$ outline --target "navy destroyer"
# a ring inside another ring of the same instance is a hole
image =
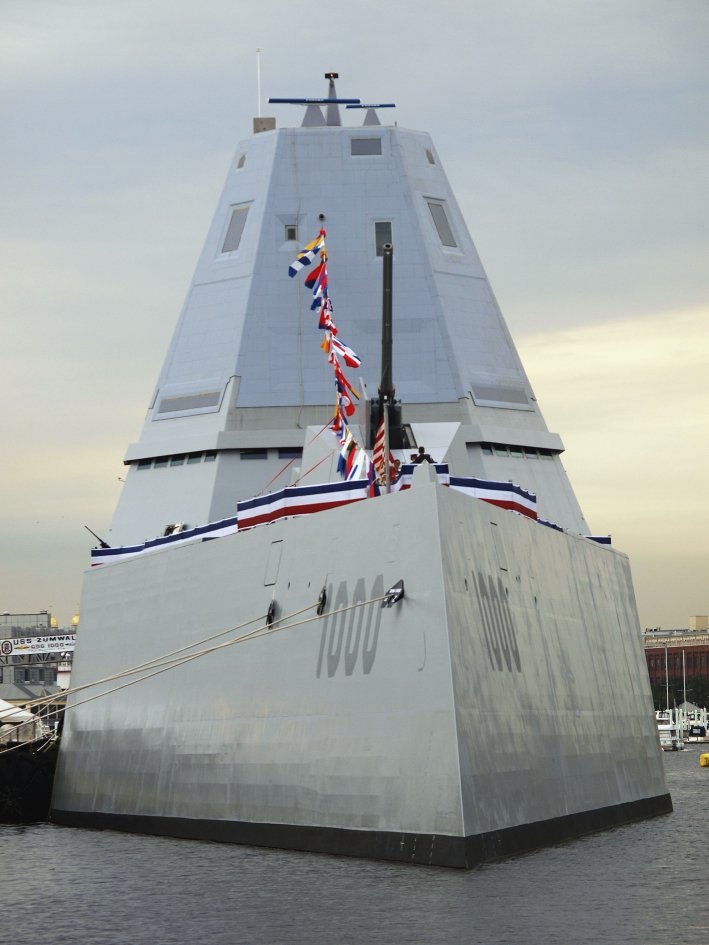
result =
[[[125,454],[126,479],[108,535],[84,577],[79,638],[50,816],[58,823],[462,867],[670,810],[628,559],[592,536],[561,463],[562,440],[548,430],[429,134],[388,125],[389,105],[338,99],[332,73],[324,99],[276,99],[303,123],[278,129],[274,118],[255,118],[253,135],[239,144],[140,435]],[[382,351],[382,280],[386,326],[394,326],[393,372]]]

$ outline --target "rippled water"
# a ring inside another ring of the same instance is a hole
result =
[[[397,945],[401,943],[481,943],[632,945],[709,944],[709,768],[699,767],[699,754],[708,746],[694,746],[682,752],[663,755],[675,809],[672,814],[468,872],[387,864],[341,858],[39,825],[23,827],[0,826],[1,945],[166,945],[184,943],[271,945]]]

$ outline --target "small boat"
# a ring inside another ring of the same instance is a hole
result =
[[[682,729],[678,726],[672,723],[659,722],[657,726],[660,740],[660,745],[663,751],[675,751],[684,749],[685,743],[683,736]]]

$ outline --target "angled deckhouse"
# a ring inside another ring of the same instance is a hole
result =
[[[126,485],[111,526],[110,544],[129,544],[160,534],[168,523],[201,524],[231,515],[235,501],[255,494],[277,472],[289,450],[302,447],[302,431],[309,423],[322,425],[333,412],[332,374],[324,366],[308,290],[284,276],[296,250],[326,226],[336,320],[364,362],[357,374],[376,397],[380,366],[382,244],[394,244],[394,375],[405,422],[449,423],[425,443],[443,461],[457,432],[454,450],[461,474],[516,481],[538,494],[539,515],[581,534],[589,532],[559,458],[564,447],[558,434],[549,433],[430,135],[375,123],[343,128],[338,105],[307,105],[304,126],[265,130],[239,144],[149,408],[140,440],[128,448]]]

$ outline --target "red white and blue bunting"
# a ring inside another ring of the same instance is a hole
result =
[[[91,566],[106,564],[170,547],[221,537],[287,518],[320,512],[346,505],[368,498],[371,494],[371,484],[368,478],[300,487],[292,486],[278,491],[246,500],[237,503],[237,515],[223,520],[154,539],[139,545],[116,548],[96,548],[91,551]],[[466,495],[537,520],[536,495],[510,482],[500,482],[468,477],[450,476],[448,464],[434,464],[438,482]],[[392,493],[410,489],[415,466],[404,465],[398,480],[392,486]],[[583,536],[609,545],[611,540],[605,536]],[[550,524],[539,519],[540,524]]]
[[[276,492],[240,502],[237,506],[237,515],[238,529],[242,530],[281,519],[320,512],[367,498],[367,483],[365,479],[353,482],[348,481],[320,484],[302,487],[287,487]]]

